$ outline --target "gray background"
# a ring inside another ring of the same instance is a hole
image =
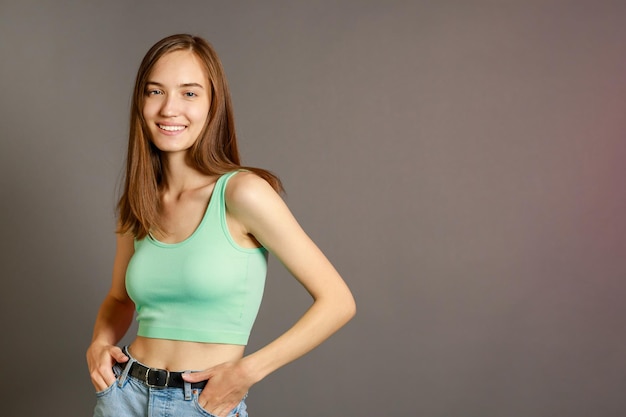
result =
[[[626,195],[624,186],[626,147],[626,1],[275,1],[253,2],[170,1],[38,2],[20,0],[0,2],[0,185],[2,365],[0,388],[4,416],[88,416],[95,402],[84,359],[96,311],[108,287],[114,247],[114,206],[124,158],[131,87],[140,58],[155,41],[174,32],[192,32],[209,38],[221,55],[231,84],[244,162],[274,170],[285,181],[289,206],[347,280],[358,300],[357,318],[319,349],[272,375],[252,389],[248,405],[252,416],[626,416],[626,303]],[[255,349],[278,335],[308,307],[308,295],[272,260],[265,299],[249,347]]]

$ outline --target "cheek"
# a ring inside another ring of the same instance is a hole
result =
[[[155,106],[148,103],[145,103],[143,107],[142,114],[143,116],[146,120],[150,118],[156,114],[156,110]]]
[[[196,121],[201,122],[202,125],[204,125],[208,118],[208,116],[210,105],[208,101],[204,101],[201,103],[196,103],[199,104],[192,109],[189,109],[193,112],[193,116]]]
[[[204,109],[197,108],[199,109],[194,109],[194,110],[190,115],[198,125],[204,126],[208,118],[208,108],[202,108]]]

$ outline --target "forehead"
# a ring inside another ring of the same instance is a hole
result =
[[[152,81],[164,84],[175,84],[196,83],[206,85],[208,81],[208,76],[203,64],[196,54],[190,51],[174,51],[166,54],[158,59],[147,78],[148,82]]]

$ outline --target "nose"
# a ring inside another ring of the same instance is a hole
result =
[[[172,95],[167,95],[163,101],[160,111],[161,115],[166,117],[170,117],[177,116],[180,111],[179,106],[178,100]]]

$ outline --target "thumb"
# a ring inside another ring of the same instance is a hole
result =
[[[211,376],[211,371],[209,370],[204,370],[206,371],[192,372],[187,372],[182,374],[182,378],[186,381],[191,383],[209,380]]]
[[[122,350],[119,347],[115,346],[110,351],[111,356],[119,363],[124,363],[128,361],[129,360],[128,356],[124,354]]]

